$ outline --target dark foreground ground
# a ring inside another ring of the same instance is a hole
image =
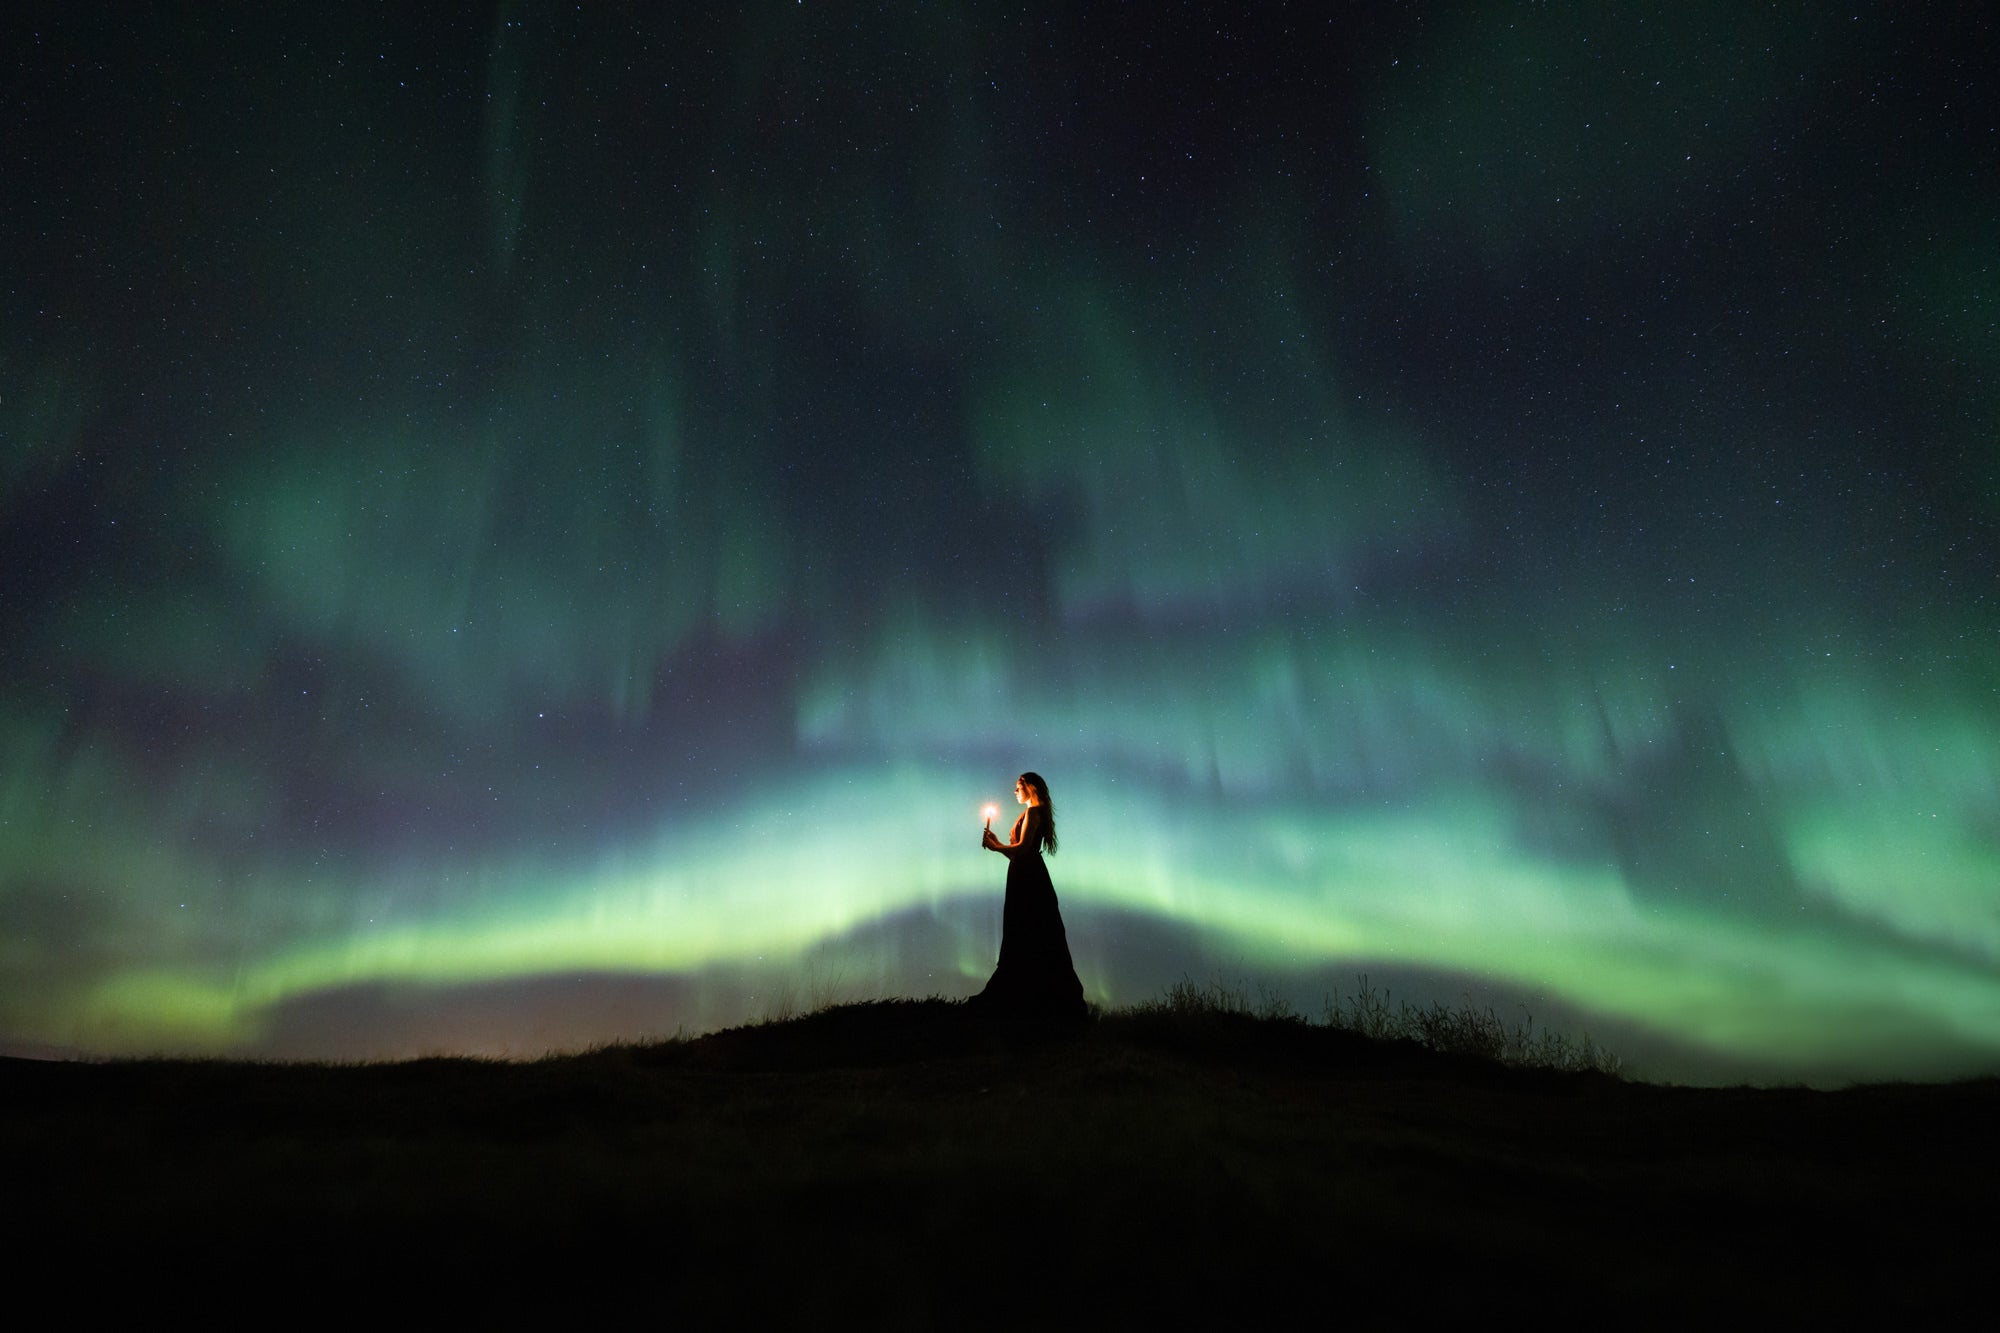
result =
[[[352,1068],[156,1061],[94,1065],[0,1061],[0,1198],[11,1303],[30,1292],[172,1312],[256,1308],[282,1323],[355,1307],[400,1324],[427,1311],[545,1313],[571,1323],[598,1313],[710,1325],[778,1314],[796,1326],[1181,1325],[1272,1316],[1291,1326],[1440,1312],[1484,1318],[1502,1311],[1661,1324],[1685,1317],[1849,1318],[1864,1307],[1942,1311],[1985,1296],[1992,1245],[2000,1082],[1815,1091],[1678,1089],[1500,1067],[1320,1028],[1235,1015],[1126,1014],[1059,1037],[975,1026],[959,1006],[931,1000],[842,1007],[786,1023],[524,1065],[445,1060]]]

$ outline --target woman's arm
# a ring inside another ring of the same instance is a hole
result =
[[[1039,807],[1030,805],[1014,826],[1014,840],[1003,844],[988,827],[982,844],[987,848],[1011,858],[1018,851],[1025,847],[1032,850],[1039,848]]]

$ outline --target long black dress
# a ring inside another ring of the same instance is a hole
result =
[[[1040,849],[1039,836],[1031,827],[1025,836],[1022,828],[1032,820],[1033,807],[1015,825],[1014,837],[1025,841],[1009,858],[1003,914],[1003,935],[997,967],[983,991],[972,999],[976,1008],[992,1013],[1035,1018],[1082,1018],[1086,1012],[1082,988],[1074,968],[1052,881]]]

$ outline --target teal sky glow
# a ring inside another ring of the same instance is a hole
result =
[[[2000,606],[1996,606],[1996,182],[1983,16],[1888,7],[1743,15],[1734,5],[1312,12],[929,8],[899,18],[788,4],[615,17],[516,0],[467,25],[418,14],[263,13],[205,24],[52,9],[9,20],[7,97],[18,132],[0,241],[0,1051],[379,1057],[446,1051],[519,1054],[718,1026],[831,999],[975,992],[997,952],[1002,866],[978,849],[978,810],[1029,768],[1048,776],[1062,828],[1054,875],[1089,998],[1128,1005],[1185,976],[1273,988],[1310,1014],[1365,972],[1413,1000],[1466,998],[1598,1035],[1642,1074],[1712,1081],[1937,1077],[2000,1071]]]

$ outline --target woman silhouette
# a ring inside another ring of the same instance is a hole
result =
[[[1081,984],[1074,969],[1055,893],[1042,853],[1057,851],[1053,805],[1044,778],[1032,772],[1022,774],[1014,787],[1017,801],[1027,807],[1014,823],[1010,842],[1000,842],[988,820],[981,845],[1009,858],[1003,914],[1003,935],[997,967],[983,991],[971,999],[976,1007],[994,1012],[1048,1018],[1082,1018],[1086,1013]]]

